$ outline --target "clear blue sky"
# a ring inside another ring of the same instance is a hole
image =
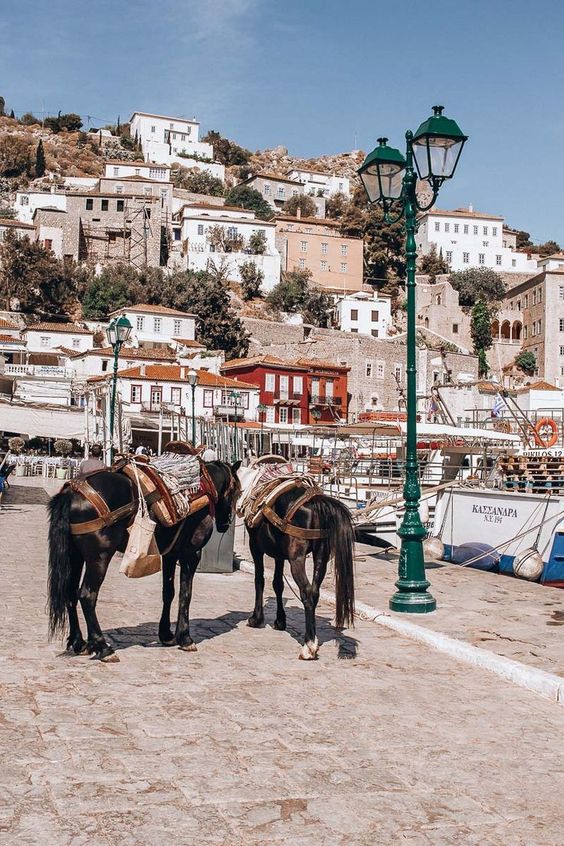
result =
[[[454,182],[443,189],[438,205],[449,208],[472,203],[476,209],[504,215],[508,224],[529,230],[537,241],[554,238],[564,245],[562,153],[564,130],[564,4],[555,0],[457,0],[261,0],[3,0],[0,24],[1,93],[14,111],[72,111],[91,116],[93,125],[127,118],[134,109],[197,117],[205,129],[214,128],[252,149],[283,144],[295,155],[312,156],[357,148],[371,149],[380,133],[399,146],[406,128],[416,128],[434,103],[442,103],[470,138]]]

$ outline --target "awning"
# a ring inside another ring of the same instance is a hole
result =
[[[84,440],[85,434],[85,410],[63,407],[59,409],[52,408],[44,408],[36,406],[11,404],[0,402],[0,430],[26,435],[52,438],[61,437]]]

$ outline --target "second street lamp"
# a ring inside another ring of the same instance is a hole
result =
[[[431,117],[422,123],[415,133],[406,132],[406,154],[388,146],[386,137],[378,139],[378,147],[368,155],[358,172],[371,203],[378,203],[383,209],[385,222],[394,223],[403,218],[405,222],[406,242],[407,348],[407,424],[404,491],[405,514],[397,535],[402,539],[398,569],[397,591],[390,600],[390,609],[398,612],[427,613],[436,610],[436,601],[427,590],[430,585],[425,576],[423,541],[427,534],[419,515],[420,490],[417,453],[416,333],[415,328],[416,308],[415,297],[416,247],[415,234],[417,223],[417,213],[430,209],[436,201],[441,184],[453,176],[467,138],[454,121],[443,116],[443,106],[435,106]],[[431,201],[424,205],[419,201],[416,191],[416,176],[413,157],[420,178],[429,182],[432,192]]]
[[[113,462],[114,448],[113,442],[114,438],[115,409],[117,384],[118,360],[120,351],[129,338],[133,327],[125,315],[122,315],[111,322],[106,331],[107,338],[114,354],[112,388],[110,406],[110,420],[109,424],[110,436],[110,443],[109,452],[110,466]]]
[[[257,407],[257,411],[259,415],[260,425],[260,454],[262,455],[264,452],[264,429],[265,415],[267,410],[267,406],[261,402]]]
[[[195,393],[199,380],[198,374],[196,370],[192,369],[188,372],[187,377],[188,383],[191,389],[191,411],[192,433],[192,445],[196,447],[196,428],[195,405]]]

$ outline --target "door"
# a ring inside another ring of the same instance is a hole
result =
[[[280,375],[280,399],[288,400],[289,396],[289,376]]]
[[[150,411],[158,411],[162,403],[162,387],[158,386],[152,386],[150,394]]]

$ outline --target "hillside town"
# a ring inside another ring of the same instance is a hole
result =
[[[0,140],[6,163],[23,136],[36,156],[35,173],[8,178],[9,164],[4,164],[0,233],[4,308],[0,313],[0,398],[4,436],[44,434],[109,440],[103,418],[112,377],[113,353],[105,336],[110,322],[123,314],[133,328],[117,359],[120,417],[132,430],[132,442],[156,446],[152,432],[155,419],[169,413],[261,425],[263,431],[405,416],[405,305],[401,265],[378,266],[361,222],[353,220],[363,210],[356,168],[363,157],[360,151],[311,161],[292,160],[285,147],[252,155],[213,131],[201,138],[199,120],[134,111],[127,125],[80,132],[78,115],[66,128],[7,117],[0,119]],[[435,386],[460,386],[464,392],[457,422],[473,419],[483,402],[484,379],[512,392],[539,386],[538,406],[564,407],[564,320],[562,316],[564,255],[557,244],[533,245],[526,234],[507,227],[503,215],[476,211],[469,202],[467,208],[423,211],[418,219],[417,323],[418,408],[426,416]],[[206,329],[206,316],[174,305],[184,297],[161,296],[167,276],[171,286],[188,286],[199,278],[220,284],[225,295],[222,307],[237,316],[240,336],[236,345]],[[47,294],[27,306],[16,276],[24,244],[34,245],[27,273],[46,256],[71,274],[89,274],[87,286],[57,300],[48,277],[41,282]],[[481,285],[489,306],[485,366],[481,366],[473,328],[473,311]],[[91,150],[87,161],[62,164],[61,145]],[[83,408],[92,414],[87,437],[77,412]],[[197,372],[193,409],[188,373]],[[144,285],[144,274],[157,274],[152,286]],[[29,418],[45,423],[32,433]]]

